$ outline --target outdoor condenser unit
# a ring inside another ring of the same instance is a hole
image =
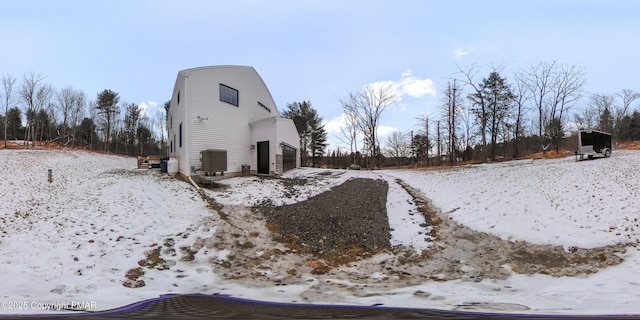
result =
[[[201,163],[202,165],[201,171],[203,171],[207,174],[208,173],[214,173],[214,175],[218,172],[222,173],[227,171],[227,154],[226,150],[208,149],[200,152]]]

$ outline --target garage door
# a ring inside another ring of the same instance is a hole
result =
[[[296,168],[296,149],[285,145],[282,146],[283,152],[283,171],[285,172],[292,169]]]

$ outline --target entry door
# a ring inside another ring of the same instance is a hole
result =
[[[269,141],[262,141],[257,143],[257,174],[269,174]]]

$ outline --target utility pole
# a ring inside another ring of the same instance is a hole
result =
[[[441,161],[441,148],[440,129],[440,121],[437,121],[437,158],[438,156],[437,163],[439,164]]]
[[[455,107],[456,99],[456,81],[454,78],[453,83],[452,92],[453,96],[452,96],[451,119],[451,162],[452,164],[457,161],[456,160],[456,144],[455,125],[456,105]]]
[[[452,134],[453,130],[452,111],[453,100],[451,83],[449,81],[446,94],[447,98],[447,130],[448,138],[447,151],[448,155],[449,163],[453,164],[453,138]]]
[[[427,168],[429,165],[429,152],[431,148],[429,140],[429,122],[428,117],[425,117],[425,130],[426,148],[426,162]]]
[[[411,130],[410,133],[410,141],[411,159],[411,167],[415,166],[414,165],[414,161],[416,157],[415,148],[415,143],[413,134],[413,130]]]

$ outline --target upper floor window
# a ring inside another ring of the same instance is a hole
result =
[[[178,91],[177,96],[177,105],[179,105],[180,101],[180,91]]]
[[[220,96],[220,101],[226,102],[236,106],[238,106],[238,90],[232,88],[223,84],[219,84]]]

